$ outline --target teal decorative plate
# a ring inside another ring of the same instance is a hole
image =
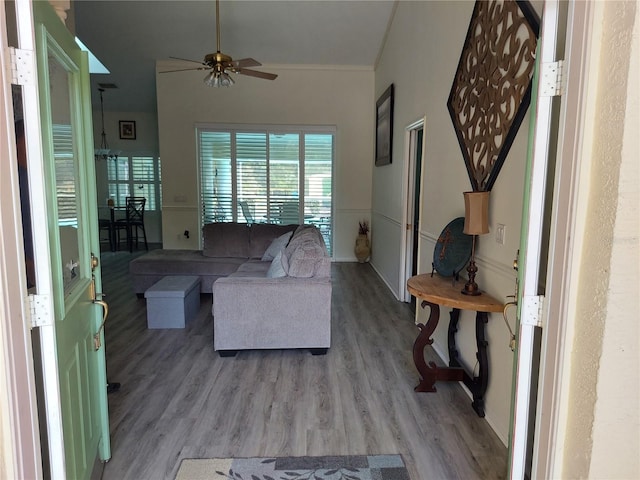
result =
[[[437,273],[443,276],[457,276],[460,271],[465,267],[471,256],[473,236],[469,235],[463,233],[464,223],[464,217],[458,217],[450,222],[443,230],[438,239],[434,250],[433,267]]]

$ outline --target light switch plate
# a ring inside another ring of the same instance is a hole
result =
[[[506,228],[504,224],[498,224],[496,230],[496,242],[501,245],[505,245],[505,240]]]

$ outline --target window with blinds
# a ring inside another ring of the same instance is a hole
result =
[[[56,191],[59,225],[66,225],[77,226],[77,201],[75,177],[75,162],[73,146],[72,126],[63,124],[54,124],[52,127],[52,135],[55,165],[56,187]]]
[[[203,224],[214,222],[274,223],[287,224],[315,224],[320,230],[330,253],[332,244],[332,179],[335,131],[318,131],[312,128],[298,128],[294,131],[270,131],[266,128],[246,130],[213,127],[201,127],[197,130],[199,153],[202,215],[201,220]]]
[[[161,202],[160,163],[158,158],[153,156],[120,156],[115,160],[108,160],[107,170],[109,195],[114,201],[114,205],[122,207],[126,206],[126,197],[131,196],[147,198],[145,210],[150,211],[161,210]]]

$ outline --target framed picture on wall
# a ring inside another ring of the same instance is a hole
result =
[[[392,145],[393,123],[393,113],[394,87],[392,83],[380,97],[376,103],[376,138],[375,161],[376,166],[386,165],[392,163]]]
[[[129,139],[136,140],[136,121],[131,121],[125,120],[123,121],[119,121],[119,135],[120,139]]]

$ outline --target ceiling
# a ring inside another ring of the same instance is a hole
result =
[[[91,76],[94,106],[99,104],[98,83],[115,83],[118,88],[104,93],[105,111],[156,112],[155,61],[177,57],[201,61],[205,55],[216,51],[215,1],[170,1],[166,0],[100,1],[77,0],[74,4],[75,33],[112,73]],[[251,57],[265,65],[255,69],[269,71],[268,65],[348,65],[374,67],[394,9],[394,0],[224,0],[220,2],[221,51],[236,59]],[[242,76],[233,88],[242,88],[242,82],[260,82],[264,80]]]

